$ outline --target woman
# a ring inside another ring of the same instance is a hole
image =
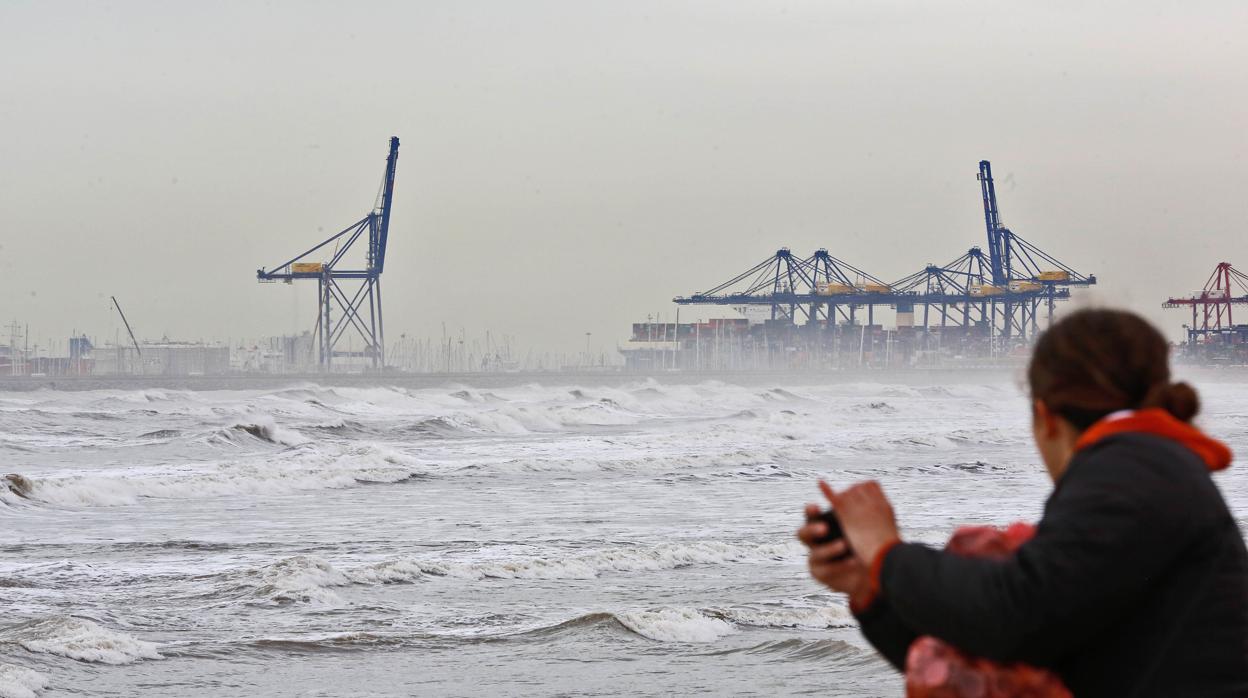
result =
[[[1035,443],[1055,484],[1033,538],[1006,560],[962,557],[901,540],[890,505],[877,482],[860,483],[839,494],[820,482],[845,531],[845,540],[818,545],[827,525],[808,521],[798,535],[808,546],[811,575],[834,590],[847,593],[865,636],[896,668],[903,669],[908,648],[918,636],[931,635],[974,655],[1001,661],[1019,661],[1054,670],[1076,696],[1248,696],[1248,553],[1237,525],[1210,474],[1231,464],[1230,451],[1189,424],[1200,408],[1197,395],[1186,383],[1170,383],[1167,343],[1157,330],[1133,313],[1085,309],[1058,322],[1038,340],[1028,371]],[[817,505],[807,506],[807,520],[819,513]]]

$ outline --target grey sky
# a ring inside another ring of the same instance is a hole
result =
[[[626,338],[629,324],[659,310],[672,317],[671,297],[714,285],[784,245],[804,254],[820,247],[887,280],[955,257],[984,238],[975,172],[979,158],[993,160],[1006,224],[1100,282],[1097,297],[1146,311],[1175,336],[1184,314],[1159,310],[1163,297],[1197,288],[1218,260],[1248,265],[1243,235],[1248,218],[1248,5],[1241,3],[1083,3],[709,2],[69,3],[0,0],[0,320],[29,321],[34,338],[62,338],[75,328],[110,339],[117,325],[107,296],[117,294],[143,337],[250,338],[311,328],[314,289],[255,283],[254,269],[281,261],[367,213],[380,180],[389,135],[402,139],[385,288],[387,335],[440,333],[440,324],[516,335],[522,344],[576,350],[589,330],[603,347]],[[681,319],[713,314],[684,310]]]

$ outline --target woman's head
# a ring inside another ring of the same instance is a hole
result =
[[[1057,322],[1038,339],[1028,370],[1028,380],[1033,402],[1036,441],[1048,468],[1055,479],[1065,470],[1078,435],[1104,416],[1122,410],[1160,407],[1182,421],[1190,421],[1199,411],[1199,398],[1187,383],[1171,383],[1168,361],[1169,347],[1161,333],[1138,315],[1121,310],[1091,309],[1078,311]]]

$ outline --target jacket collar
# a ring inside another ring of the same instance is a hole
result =
[[[1181,421],[1160,408],[1147,408],[1139,410],[1126,410],[1110,414],[1098,421],[1081,434],[1075,445],[1075,450],[1079,451],[1111,436],[1124,433],[1146,433],[1178,442],[1196,453],[1212,471],[1226,469],[1232,461],[1232,452],[1225,444],[1208,436],[1191,424]]]

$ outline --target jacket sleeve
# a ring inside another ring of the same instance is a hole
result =
[[[1078,455],[1049,502],[1035,536],[1008,559],[995,560],[961,557],[914,544],[896,545],[884,558],[879,581],[883,594],[900,622],[919,634],[935,636],[972,654],[1002,661],[1026,661],[1040,666],[1049,665],[1122,616],[1180,554],[1196,534],[1197,518],[1192,515],[1193,478],[1175,475],[1174,453],[1164,448],[1150,454],[1143,449],[1106,444]]]
[[[873,601],[868,608],[855,614],[863,634],[872,645],[897,669],[904,672],[907,655],[910,646],[918,636],[897,615],[890,606],[886,598],[881,597]]]

